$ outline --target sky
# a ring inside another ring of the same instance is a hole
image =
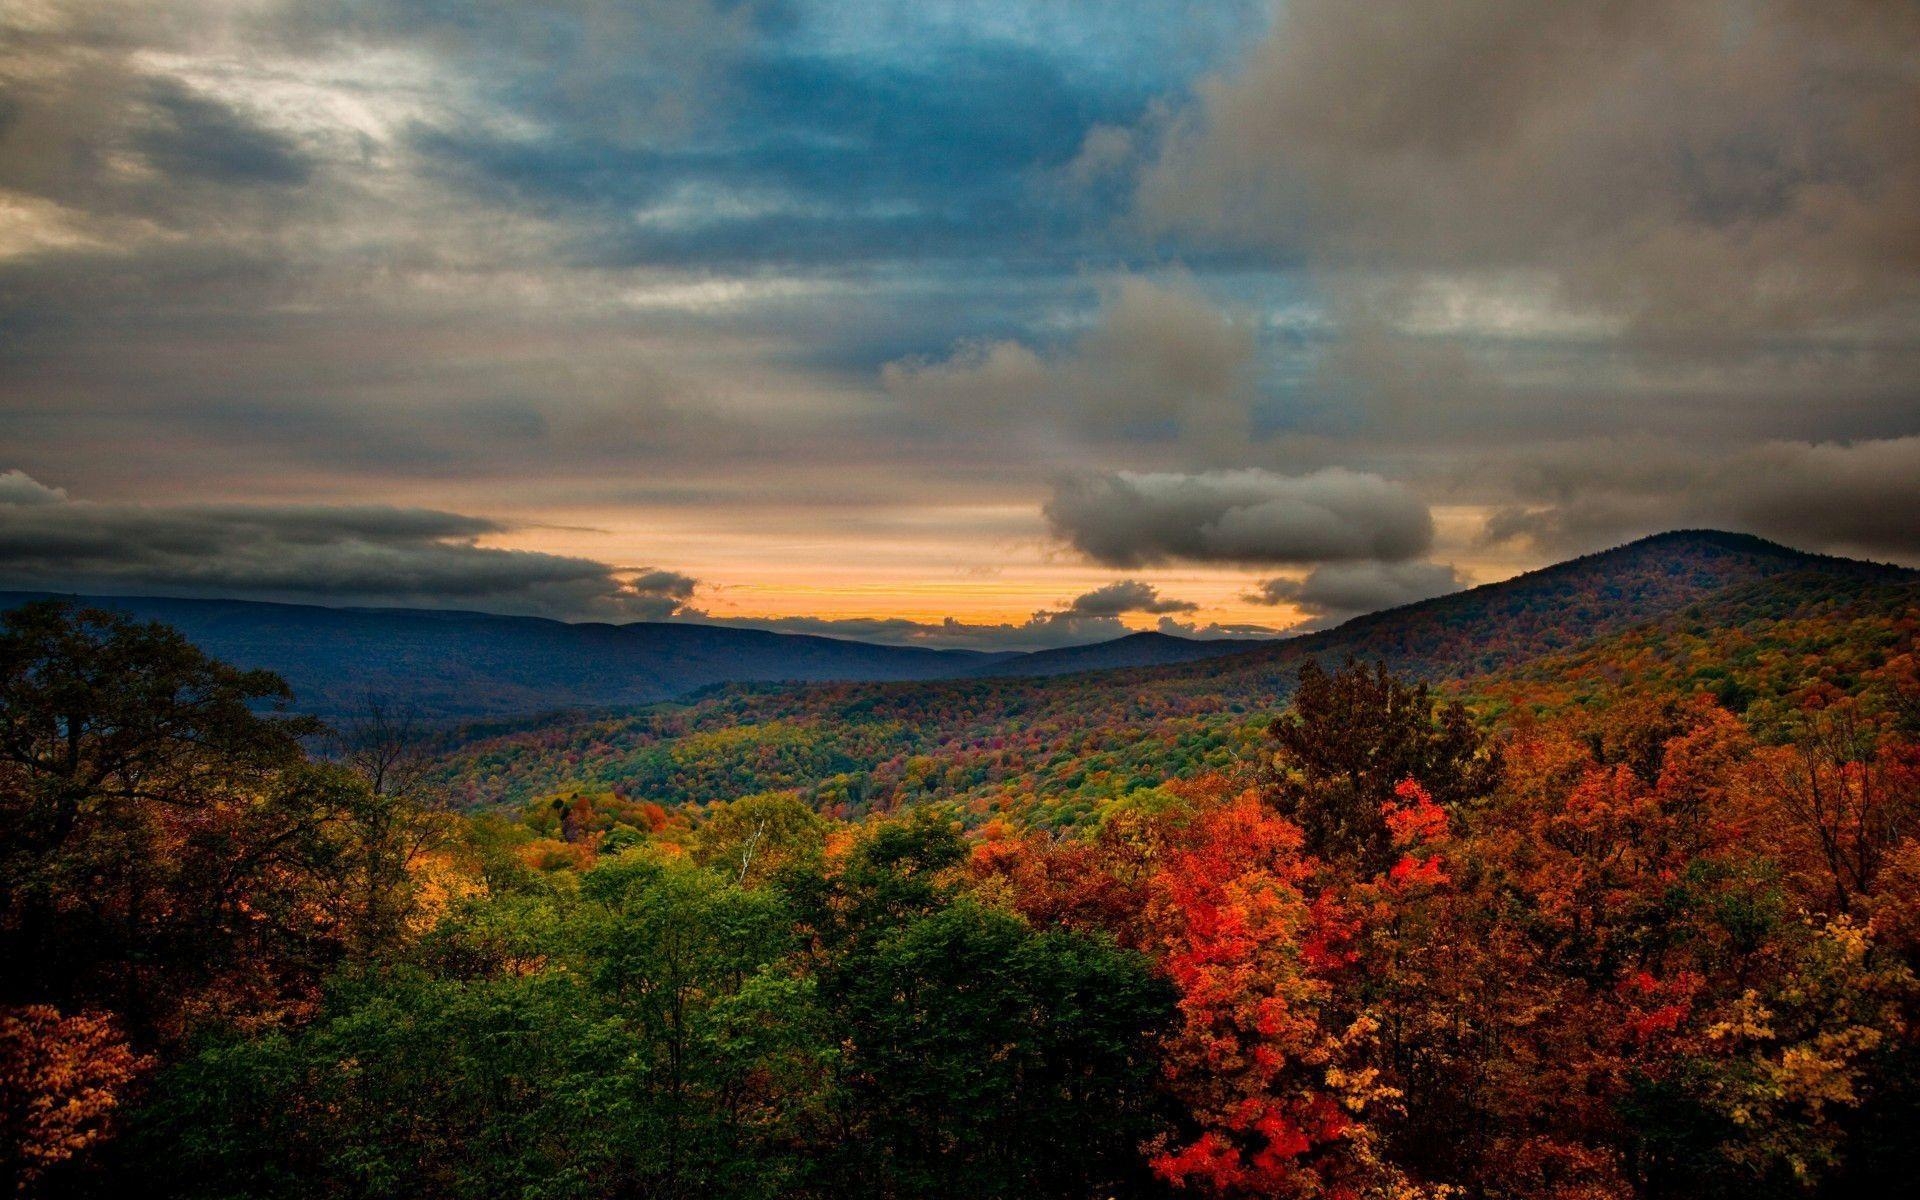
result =
[[[599,620],[699,620],[932,645],[1032,649],[1152,628],[1204,637],[1302,631],[1677,527],[1741,529],[1807,549],[1920,565],[1920,6],[1893,0],[1403,0],[1215,0],[13,0],[0,9],[0,587],[445,607]]]

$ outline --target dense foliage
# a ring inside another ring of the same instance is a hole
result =
[[[1920,1105],[1920,676],[1910,584],[1800,580],[1742,583],[1665,619],[1439,691],[1370,663],[1293,662],[1285,708],[1228,679],[1213,700],[1177,674],[960,685],[735,692],[646,717],[656,736],[502,809],[449,812],[446,767],[422,760],[420,730],[376,704],[331,734],[269,712],[277,682],[220,667],[162,628],[49,605],[11,615],[0,632],[0,803],[7,805],[0,915],[0,1161],[20,1195],[909,1197],[1786,1198],[1895,1194],[1920,1166],[1910,1133]]]
[[[259,714],[259,705],[285,699],[285,684],[265,673],[237,671],[209,659],[173,631],[116,614],[45,603],[14,610],[0,624],[0,1066],[0,1164],[24,1186],[60,1174],[71,1158],[106,1138],[130,1086],[206,1027],[250,1028],[296,1019],[309,1010],[318,980],[337,963],[372,954],[399,936],[418,883],[413,867],[435,823],[414,797],[384,790],[349,767],[310,761],[302,742],[321,732],[312,721]]]
[[[488,732],[448,754],[435,772],[438,784],[465,806],[513,805],[578,784],[675,806],[767,790],[798,790],[818,809],[845,819],[931,800],[961,802],[980,815],[1009,810],[1057,825],[1083,824],[1105,802],[1160,781],[1239,769],[1252,761],[1272,713],[1290,701],[1301,664],[1337,667],[1350,655],[1441,686],[1470,701],[1482,721],[1604,704],[1616,696],[1708,693],[1767,737],[1783,736],[1795,709],[1817,690],[1876,697],[1885,690],[1878,669],[1910,643],[1920,622],[1920,580],[1855,564],[1764,574],[1730,550],[1705,562],[1604,558],[1607,567],[1632,567],[1617,579],[1577,564],[1362,620],[1325,635],[1291,640],[1251,654],[1180,667],[1062,677],[786,688],[734,687],[695,701],[621,717],[551,719],[517,730]],[[1632,614],[1726,578],[1734,582],[1648,620],[1626,622],[1604,615],[1614,602]]]

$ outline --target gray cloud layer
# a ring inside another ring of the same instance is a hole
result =
[[[1061,433],[1094,437],[1179,437],[1219,453],[1248,438],[1256,343],[1253,328],[1216,308],[1187,278],[1152,279],[1129,275],[1109,282],[1096,324],[1063,348],[1043,354],[1018,341],[974,342],[943,361],[902,361],[886,364],[881,378],[889,393],[915,413],[955,428],[992,430],[1049,444]]]
[[[0,475],[0,586],[18,589],[61,588],[225,594],[270,599],[488,609],[549,616],[664,620],[690,598],[696,581],[676,572],[646,569],[623,581],[609,565],[578,557],[482,547],[476,539],[505,528],[492,520],[432,510],[375,506],[128,505],[75,501],[16,470]]]
[[[1459,590],[1466,585],[1452,566],[1427,562],[1380,563],[1370,562],[1331,564],[1314,569],[1304,579],[1278,578],[1263,580],[1246,599],[1262,605],[1290,604],[1306,611],[1311,619],[1298,629],[1325,627],[1366,612],[1404,605]]]
[[[0,477],[39,517],[8,516],[36,578],[84,568],[103,581],[143,551],[85,525],[149,523],[158,548],[141,571],[183,589],[243,589],[337,567],[344,581],[532,611],[674,613],[694,589],[684,575],[635,592],[624,571],[562,556],[496,557],[489,523],[376,503],[430,494],[438,507],[529,514],[701,508],[699,520],[751,537],[757,516],[953,506],[980,562],[1042,527],[1029,505],[1063,461],[1089,473],[1057,488],[1044,517],[1059,541],[1119,570],[1175,561],[1332,568],[1296,603],[1407,596],[1439,581],[1422,559],[1472,554],[1458,516],[1438,551],[1427,504],[1498,510],[1489,534],[1544,556],[1682,524],[1729,524],[1815,548],[1918,558],[1911,485],[1920,376],[1920,8],[1875,0],[1418,0],[1386,6],[1326,0],[1265,4],[899,5],[873,0],[263,0],[39,0],[0,8],[0,441],[25,469],[105,503],[71,504]],[[205,492],[260,499],[253,515],[184,503]],[[300,514],[276,496],[373,500]]]
[[[1435,530],[1426,506],[1406,488],[1376,476],[1334,468],[1294,477],[1251,468],[1186,474],[1121,472],[1075,476],[1061,481],[1043,510],[1055,535],[1097,562],[1120,568],[1178,561],[1253,564],[1289,564],[1365,560],[1400,561],[1421,555],[1431,547]]]
[[[1091,616],[1114,616],[1131,612],[1158,614],[1194,611],[1198,606],[1188,601],[1161,597],[1152,585],[1139,580],[1121,580],[1076,597],[1069,606],[1069,612]]]
[[[1633,536],[1687,524],[1714,526],[1772,536],[1793,544],[1908,560],[1920,556],[1920,436],[1842,444],[1768,443],[1732,451],[1702,453],[1698,448],[1632,441],[1532,455],[1505,468],[1520,502],[1495,514],[1486,533],[1491,542],[1525,539],[1551,553],[1585,550]]]
[[[903,619],[721,618],[689,606],[700,581],[685,573],[661,568],[622,568],[585,558],[485,547],[477,540],[509,528],[491,519],[434,510],[385,506],[203,505],[146,506],[78,501],[16,469],[0,473],[0,590],[93,590],[111,593],[218,594],[265,600],[479,609],[572,619],[679,620],[912,644],[987,649],[1039,649],[1102,640],[1131,632],[1119,618],[1128,614],[1171,615],[1196,611],[1195,603],[1163,595],[1145,580],[1119,579],[1015,624],[922,623]],[[1173,623],[1166,630],[1189,636],[1273,632]]]
[[[1915,301],[1920,240],[1920,10],[1909,4],[1848,0],[1650,0],[1541,6],[1528,0],[1426,0],[1387,7],[1332,0],[1293,0],[1238,72],[1207,83],[1145,177],[1140,198],[1151,219],[1244,243],[1312,252],[1335,263],[1410,270],[1545,271],[1571,301],[1622,314],[1650,333],[1704,337],[1877,316]]]

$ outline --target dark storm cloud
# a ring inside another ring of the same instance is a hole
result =
[[[1484,536],[1491,542],[1525,540],[1550,553],[1584,551],[1681,525],[1704,525],[1760,534],[1806,549],[1889,557],[1905,562],[1920,562],[1920,436],[1844,443],[1771,442],[1728,452],[1702,454],[1697,447],[1638,440],[1535,454],[1505,468],[1518,502],[1493,514]]]
[[[611,504],[633,478],[716,511],[748,491],[810,498],[811,474],[860,478],[863,494],[1027,504],[1062,460],[1110,483],[1062,488],[1047,517],[1062,540],[1103,562],[1415,562],[1434,538],[1425,502],[1504,509],[1494,528],[1549,548],[1680,521],[1733,523],[1782,537],[1906,554],[1900,491],[1806,453],[1760,464],[1773,490],[1750,495],[1727,462],[1762,444],[1893,443],[1920,434],[1920,115],[1912,64],[1920,25],[1910,5],[1794,0],[1644,0],[1547,7],[1503,0],[1373,6],[1306,0],[1288,4],[909,5],[871,0],[266,0],[46,0],[0,8],[0,441],[33,473],[102,500],[289,494],[371,497],[500,484],[503,513]],[[1719,447],[1669,485],[1564,472],[1559,485],[1473,472],[1473,463],[1596,453],[1632,430]],[[1223,498],[1225,467],[1306,482]]]
[[[1450,477],[1456,500],[1504,504],[1490,534],[1525,539],[1542,555],[1684,523],[1722,524],[1834,550],[1913,556],[1912,498],[1885,462],[1920,425],[1920,149],[1920,10],[1911,5],[1790,0],[1646,0],[1544,7],[1519,0],[1429,0],[1390,6],[1302,0],[1277,7],[1273,29],[1238,61],[1131,127],[1095,129],[1083,146],[1082,175],[1134,178],[1140,221],[1163,234],[1309,264],[1324,297],[1325,339],[1301,358],[1292,428],[1348,442],[1348,461],[1420,460],[1424,487]],[[1555,464],[1550,478],[1509,493],[1470,465],[1488,456]],[[1627,431],[1644,431],[1656,463],[1620,458]]]
[[[699,581],[687,574],[666,570],[650,568],[642,571],[625,581],[627,588],[634,592],[684,601],[690,599]]]
[[[0,474],[0,588],[231,596],[312,602],[483,609],[573,619],[686,621],[905,644],[990,650],[1051,648],[1125,636],[1124,614],[1184,614],[1198,608],[1139,580],[1118,580],[1016,623],[920,622],[902,619],[720,618],[688,605],[700,582],[686,573],[654,567],[620,567],[579,557],[480,546],[477,539],[509,530],[495,520],[434,510],[372,505],[135,505],[86,502],[13,469]],[[1205,637],[1249,632],[1175,623],[1162,619],[1166,632]]]
[[[73,233],[89,239],[117,239],[162,229],[184,231],[238,222],[251,231],[269,227],[297,203],[291,192],[310,181],[318,165],[302,146],[218,97],[200,93],[141,64],[131,46],[50,44],[31,38],[0,49],[0,191],[60,206]]]
[[[1250,469],[1185,474],[1123,472],[1077,476],[1059,482],[1043,511],[1055,535],[1094,561],[1115,567],[1134,567],[1176,561],[1257,564],[1308,563],[1374,560],[1398,562],[1423,554],[1433,543],[1434,527],[1426,505],[1403,486],[1374,475],[1333,468],[1295,477]]]
[[[567,617],[665,619],[691,596],[696,580],[675,572],[646,568],[624,582],[609,565],[582,558],[482,547],[475,540],[505,528],[493,520],[440,511],[379,506],[198,505],[146,506],[75,501],[16,470],[0,475],[0,584],[12,588],[213,593],[262,598],[489,609]]]
[[[1304,579],[1276,578],[1264,580],[1244,599],[1262,605],[1290,604],[1307,612],[1313,619],[1310,624],[1317,627],[1336,623],[1352,616],[1407,604],[1456,591],[1467,585],[1451,565],[1425,562],[1379,563],[1335,563],[1313,569]]]
[[[1657,0],[1542,6],[1519,0],[1432,0],[1386,8],[1320,0],[1287,4],[1271,35],[1236,73],[1208,83],[1146,178],[1142,200],[1156,217],[1220,237],[1320,246],[1336,261],[1416,269],[1543,269],[1575,300],[1622,313],[1647,330],[1705,336],[1870,315],[1914,298],[1920,248],[1920,84],[1910,67],[1920,49],[1920,12],[1911,5],[1810,0]]]
[[[151,104],[159,119],[141,133],[141,148],[150,164],[170,176],[203,179],[228,187],[260,184],[288,186],[307,182],[314,166],[289,139],[252,123],[224,104],[193,94],[175,82],[162,80],[151,83]]]
[[[1134,612],[1157,614],[1195,611],[1198,606],[1191,602],[1160,596],[1153,585],[1138,580],[1120,580],[1076,597],[1067,608],[1071,613],[1092,616],[1113,616]]]

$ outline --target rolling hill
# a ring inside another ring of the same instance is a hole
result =
[[[444,610],[341,608],[249,601],[135,597],[65,597],[173,625],[211,655],[240,666],[271,669],[287,679],[295,691],[297,709],[325,716],[348,710],[370,693],[406,704],[426,719],[524,717],[553,711],[621,708],[668,700],[721,683],[918,680],[963,677],[984,671],[1045,674],[1096,667],[1178,662],[1244,648],[1247,643],[1202,641],[1149,633],[1034,654],[933,649],[680,622],[584,623]],[[51,594],[0,592],[0,610]]]
[[[1333,662],[1348,656],[1381,661],[1396,672],[1424,679],[1456,678],[1498,671],[1568,650],[1608,634],[1671,615],[1731,588],[1799,575],[1821,579],[1842,590],[1920,579],[1920,573],[1898,567],[1803,552],[1749,535],[1691,529],[1656,535],[1613,549],[1572,559],[1498,582],[1355,618],[1332,629],[1282,642],[1265,643],[1218,665],[1174,667],[1147,676],[1153,684],[1177,686],[1184,680],[1235,693],[1263,694],[1263,679],[1277,669],[1289,676],[1306,655]]]
[[[1707,531],[1664,534],[1471,590],[1363,617],[1331,630],[1188,663],[1061,674],[783,688],[737,684],[704,696],[695,704],[599,720],[560,718],[476,739],[447,759],[440,776],[473,804],[516,802],[565,785],[614,787],[664,802],[710,799],[772,789],[798,789],[823,808],[848,812],[924,799],[1042,798],[1068,818],[1103,796],[1235,762],[1289,693],[1303,661],[1379,660],[1403,675],[1487,690],[1552,660],[1585,665],[1561,693],[1566,702],[1630,682],[1614,661],[1627,658],[1673,685],[1746,701],[1783,692],[1837,663],[1856,677],[1910,644],[1920,613],[1920,572],[1804,553],[1755,538]]]
[[[1258,639],[1235,638],[1202,640],[1175,636],[1156,631],[1145,631],[1095,643],[1032,652],[983,664],[967,673],[974,676],[1006,676],[1029,677],[1059,675],[1089,671],[1156,666],[1213,659],[1239,654],[1267,643]]]
[[[1002,657],[970,651],[886,646],[828,638],[682,623],[578,624],[538,618],[413,609],[344,609],[263,602],[135,597],[74,597],[79,601],[174,625],[208,653],[238,666],[270,668],[290,681],[299,709],[324,715],[348,709],[369,692],[407,703],[427,717],[523,716],[561,709],[602,708],[652,703],[722,682],[923,679],[963,674]],[[1,609],[45,594],[0,593]]]

